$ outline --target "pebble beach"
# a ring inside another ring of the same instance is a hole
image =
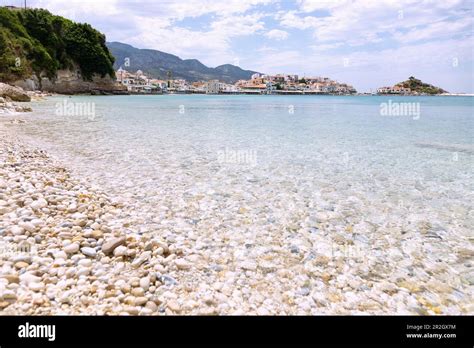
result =
[[[245,192],[230,192],[208,189],[204,192],[167,192],[163,186],[163,205],[155,206],[130,194],[110,191],[85,177],[80,176],[65,163],[31,142],[19,131],[23,116],[0,121],[0,233],[2,252],[0,256],[0,313],[4,315],[50,315],[67,314],[106,315],[289,315],[400,314],[423,315],[474,313],[474,288],[472,222],[468,207],[458,206],[448,221],[459,226],[456,230],[445,228],[416,214],[404,213],[400,224],[390,223],[378,224],[357,218],[356,213],[374,208],[360,196],[350,195],[342,207],[330,202],[336,193],[330,184],[321,188],[321,206],[301,199],[290,205],[282,201],[271,202],[282,218],[274,221],[265,214],[266,191],[251,197]],[[230,214],[216,209],[215,199],[231,194],[247,204],[236,204]],[[279,188],[292,185],[282,181]],[[251,204],[261,202],[258,209]]]

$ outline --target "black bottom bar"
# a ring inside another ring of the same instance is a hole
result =
[[[304,344],[328,346],[343,346],[390,345],[431,346],[446,345],[452,347],[461,346],[472,347],[474,342],[474,322],[472,316],[443,316],[423,317],[401,316],[328,316],[306,317],[115,317],[61,316],[41,317],[5,316],[0,318],[0,347],[5,348],[17,346],[83,346],[126,345],[132,347],[143,347],[150,345],[163,347],[182,345],[186,346],[242,344],[249,345],[255,344],[259,346],[281,344],[294,347]]]

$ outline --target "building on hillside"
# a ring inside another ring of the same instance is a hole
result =
[[[381,88],[377,88],[377,93],[382,94],[387,94],[391,93],[391,87],[379,87]]]
[[[404,87],[396,85],[392,88],[393,93],[400,94],[408,94],[412,91],[410,90],[412,89]]]
[[[209,80],[204,86],[204,90],[206,94],[218,94],[220,90],[220,84],[218,80]]]
[[[220,90],[221,92],[230,93],[236,93],[240,91],[240,90],[241,89],[234,85],[225,83],[221,83],[220,86]]]
[[[175,79],[173,80],[168,80],[167,83],[169,85],[169,89],[182,92],[187,90],[189,86],[188,85],[185,79]]]
[[[195,82],[192,82],[190,87],[190,91],[191,91],[195,93],[205,93],[205,89],[207,82],[203,81],[199,81]]]
[[[116,72],[117,82],[127,87],[127,90],[132,93],[142,93],[147,94],[156,93],[161,91],[158,86],[152,84],[150,79],[140,70],[133,74],[124,69],[120,68]]]
[[[383,87],[377,88],[377,93],[380,94],[410,94],[412,89],[396,85],[392,87]]]
[[[298,80],[298,75],[287,75],[284,77],[284,81],[287,82],[297,82]]]
[[[151,85],[156,87],[163,92],[165,92],[167,89],[168,85],[167,81],[158,79],[150,79],[149,82]]]

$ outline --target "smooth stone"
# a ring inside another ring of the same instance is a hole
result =
[[[23,261],[18,261],[20,262],[16,262],[14,266],[15,266],[16,269],[21,269],[25,268],[29,266],[29,264]]]
[[[143,253],[133,261],[131,265],[133,268],[137,268],[139,267],[151,257],[151,252],[149,251],[147,251]]]
[[[30,232],[34,232],[36,229],[35,225],[34,225],[30,222],[24,222],[26,223],[22,223],[21,226],[23,228],[27,231]]]
[[[140,310],[139,309],[139,308],[131,306],[129,306],[125,308],[125,311],[131,315],[138,315]]]
[[[21,283],[25,283],[27,285],[34,282],[39,282],[41,281],[41,277],[35,276],[34,274],[27,272],[26,273],[20,274],[19,278],[20,278]]]
[[[86,267],[83,267],[79,269],[76,274],[78,277],[81,276],[85,275],[89,275],[90,271],[90,269]]]
[[[75,226],[83,227],[87,225],[87,220],[85,219],[83,220],[75,220],[74,223]]]
[[[100,230],[93,230],[91,234],[92,238],[96,239],[97,240],[103,237],[103,232]]]
[[[84,267],[91,267],[92,265],[92,260],[88,259],[82,259],[78,261],[78,265]]]
[[[131,289],[131,293],[133,296],[140,297],[144,296],[145,292],[145,290],[139,287],[138,287]]]
[[[141,306],[145,305],[148,301],[148,299],[146,297],[142,296],[140,297],[136,297],[134,303],[137,306]]]
[[[20,280],[19,276],[15,274],[6,274],[8,275],[4,275],[0,276],[2,278],[7,279],[10,284],[12,283],[19,284]]]
[[[71,215],[71,218],[75,220],[87,220],[87,215],[80,213],[75,213]]]
[[[13,226],[11,229],[11,233],[16,236],[23,235],[25,231],[24,228],[23,228],[19,226]]]
[[[81,252],[85,255],[89,257],[96,257],[97,253],[95,249],[90,247],[83,247],[82,249],[81,247]]]
[[[118,246],[113,252],[114,256],[117,257],[125,256],[127,253],[127,247],[123,246]]]
[[[179,282],[172,277],[167,275],[162,275],[158,278],[163,284],[168,285],[175,285]]]
[[[39,199],[35,201],[33,201],[30,205],[30,207],[34,210],[38,210],[44,208],[48,205],[48,202],[44,199]]]
[[[176,265],[178,269],[183,270],[189,270],[191,268],[191,264],[190,263],[183,259],[176,259],[175,261],[175,265]]]
[[[181,308],[178,303],[178,302],[174,300],[171,300],[167,302],[167,306],[171,311],[176,312],[180,312]]]
[[[12,302],[5,301],[0,301],[0,309],[4,309],[12,304],[10,303]]]
[[[68,254],[73,254],[78,252],[80,248],[79,244],[75,243],[71,243],[63,248],[63,251],[67,253]]]
[[[10,290],[7,290],[3,293],[2,298],[3,296],[3,300],[10,302],[15,302],[17,300],[17,296],[14,292]]]
[[[21,254],[14,257],[13,257],[11,261],[15,263],[20,261],[25,262],[31,265],[32,259],[31,255],[23,254]]]
[[[147,301],[145,305],[145,307],[149,309],[153,312],[156,312],[158,308],[158,307],[155,302],[151,301]]]
[[[150,286],[150,278],[148,277],[144,277],[140,279],[140,287],[146,291],[148,291],[148,290]]]
[[[45,288],[45,284],[41,282],[32,282],[28,284],[30,290],[36,291],[40,291],[44,289]]]
[[[67,259],[67,253],[63,250],[64,251],[59,251],[54,254],[54,258],[57,259]]]
[[[121,236],[123,237],[115,238],[111,239],[104,242],[102,246],[102,250],[106,255],[111,253],[119,246],[125,244],[126,240],[125,236]]]

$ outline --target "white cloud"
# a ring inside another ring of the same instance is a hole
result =
[[[324,44],[311,45],[309,46],[312,50],[317,51],[324,51],[332,49],[335,49],[343,45],[343,43],[341,42],[336,42],[338,43]]]
[[[246,36],[262,30],[264,29],[264,24],[261,20],[264,14],[256,13],[252,14],[246,15],[231,16],[223,17],[211,23],[210,27],[211,27],[213,31],[227,37]]]
[[[266,37],[271,39],[278,40],[283,40],[287,39],[289,35],[288,32],[281,30],[277,29],[273,29],[264,34]]]
[[[213,66],[234,61],[236,54],[232,52],[230,43],[233,37],[248,36],[264,30],[264,24],[261,20],[264,15],[260,13],[248,13],[257,6],[270,4],[276,0],[228,0],[221,2],[210,0],[165,1],[155,2],[144,0],[131,1],[127,0],[69,0],[66,7],[63,2],[52,0],[31,0],[29,6],[46,8],[54,13],[78,21],[91,23],[100,30],[106,32],[108,41],[119,41],[131,44],[137,47],[156,49],[177,55],[183,58],[196,58],[201,60],[206,64]],[[203,16],[212,14],[213,18],[206,27],[195,29],[180,27],[177,23],[183,19]]]
[[[234,62],[236,54],[231,49],[231,40],[236,37],[252,35],[254,33],[264,30],[264,24],[260,20],[263,15],[256,13],[247,15],[233,15],[219,18],[210,23],[208,30],[192,30],[185,28],[170,25],[166,22],[162,22],[161,19],[142,17],[136,19],[137,34],[125,39],[125,41],[140,48],[153,48],[180,56],[182,58],[196,58],[208,65],[215,66],[225,63]],[[153,31],[148,29],[153,27]]]
[[[442,21],[431,23],[423,27],[412,28],[407,32],[396,32],[394,36],[398,41],[406,43],[424,40],[437,39],[448,39],[455,35],[460,35],[472,33],[474,22],[473,17],[468,17],[452,22]]]
[[[338,0],[334,1],[312,0],[299,0],[299,11],[280,12],[277,17],[283,27],[304,30],[308,29],[313,31],[314,38],[320,42],[342,41],[352,45],[370,44],[381,40],[382,36],[394,36],[399,39],[406,35],[406,40],[413,41],[415,37],[419,36],[421,40],[438,39],[439,35],[447,36],[456,34],[456,31],[463,30],[472,22],[472,17],[463,19],[464,24],[458,23],[453,16],[462,15],[459,5],[464,3],[460,0],[444,1],[440,2],[427,0],[422,1],[410,0],[397,1],[389,0],[366,0],[362,1]],[[329,15],[318,17],[306,14],[316,10],[325,10]],[[420,30],[425,26],[430,26],[425,30]],[[407,34],[402,34],[406,31],[411,31]],[[472,6],[466,3],[467,7]]]
[[[72,0],[29,0],[29,6],[48,8],[51,12],[82,22],[87,22],[106,34],[109,41],[120,41],[142,48],[151,48],[171,53],[184,58],[196,58],[211,66],[234,62],[237,56],[240,62],[246,63],[245,68],[266,72],[306,73],[340,78],[361,88],[377,87],[383,78],[388,79],[383,84],[412,75],[422,78],[417,72],[440,79],[439,85],[448,89],[456,83],[472,92],[474,88],[471,81],[473,67],[472,40],[473,17],[471,0],[445,0],[441,1],[423,0],[298,0],[294,2],[283,0],[167,0],[156,2],[149,0]],[[451,62],[454,57],[461,63],[458,69],[453,69]],[[349,67],[342,66],[344,58],[349,59]]]
[[[306,29],[317,28],[318,18],[310,16],[305,17],[297,15],[296,11],[281,11],[276,14],[276,19],[280,21],[281,26],[288,28],[294,28],[302,30]]]
[[[325,10],[332,9],[343,6],[348,5],[350,5],[351,1],[352,0],[298,0],[298,4],[300,9],[304,12],[312,12],[318,10]]]

